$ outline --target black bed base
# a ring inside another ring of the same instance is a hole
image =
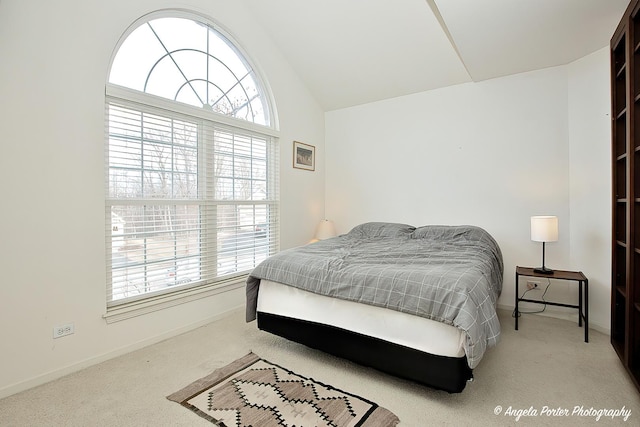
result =
[[[257,328],[333,355],[347,359],[362,365],[371,367],[380,371],[452,393],[459,393],[465,388],[467,381],[473,378],[472,370],[468,366],[466,356],[458,358],[435,355],[336,327],[262,312],[257,312]]]

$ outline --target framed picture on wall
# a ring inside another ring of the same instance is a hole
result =
[[[305,144],[294,140],[293,149],[293,167],[306,170],[313,171],[315,170],[315,147],[311,145]]]

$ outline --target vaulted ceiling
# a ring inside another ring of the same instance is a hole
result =
[[[569,63],[608,45],[610,39],[630,0],[267,0],[246,0],[246,4],[285,56],[325,111],[346,107],[467,82],[477,81]]]

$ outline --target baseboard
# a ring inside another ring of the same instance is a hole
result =
[[[32,378],[0,389],[0,399],[7,397],[12,395],[44,384],[81,370],[98,364],[114,358],[143,348],[195,329],[228,316],[240,310],[245,311],[244,301],[243,303],[226,311],[191,324],[165,332],[130,345],[125,346],[103,354],[86,359]]]
[[[574,322],[577,318],[577,313],[576,309],[564,309],[548,306],[547,307],[544,312],[538,313],[533,313],[530,315],[537,315],[570,321]],[[610,330],[609,326],[603,326],[590,320],[588,329],[597,331],[606,335],[610,335]],[[497,304],[497,308],[511,312],[515,309],[514,305]]]

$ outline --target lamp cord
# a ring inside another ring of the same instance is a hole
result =
[[[545,304],[544,305],[542,309],[537,311],[526,311],[518,310],[518,317],[521,317],[522,314],[535,314],[544,312],[547,306],[546,301],[544,298],[547,292],[550,285],[550,280],[548,277],[547,280],[548,282],[543,293],[541,297],[541,302]],[[533,289],[528,289],[524,292],[520,298],[524,297],[527,293],[536,288],[531,288]],[[516,318],[515,313],[515,307],[512,312],[512,317]]]

